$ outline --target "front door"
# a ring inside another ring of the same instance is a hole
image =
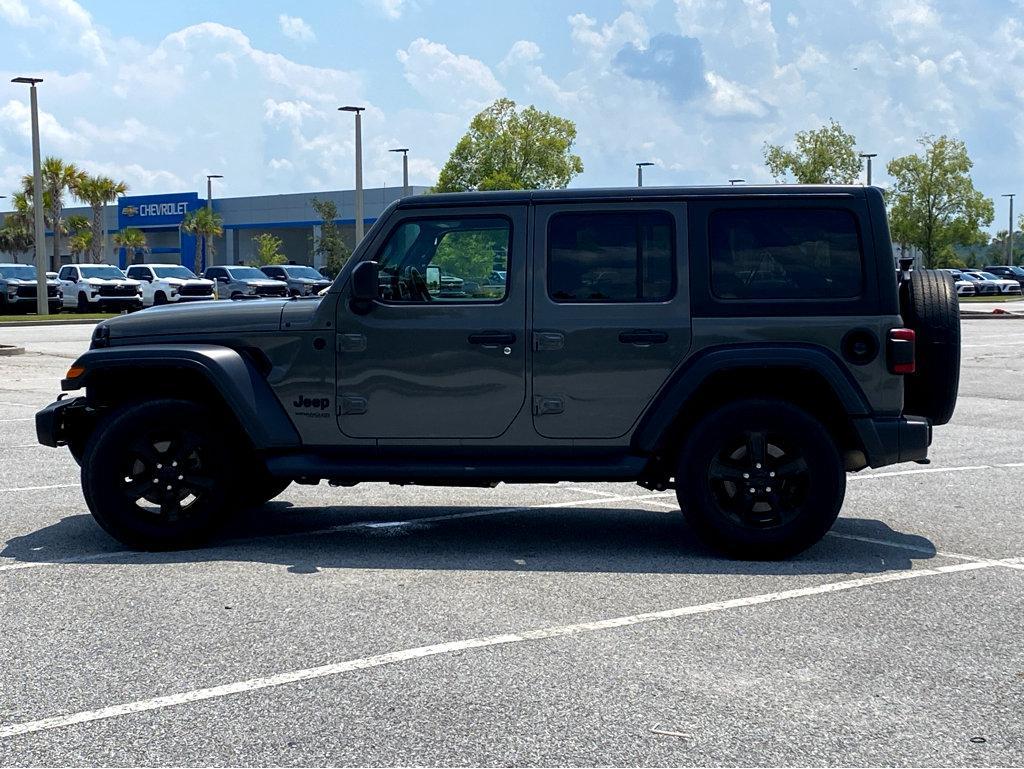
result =
[[[380,267],[379,296],[366,314],[355,313],[347,300],[340,303],[337,327],[339,425],[347,436],[362,438],[443,439],[500,437],[523,407],[526,395],[526,205],[505,205],[446,210],[435,217],[424,211],[399,211],[372,252]]]
[[[549,438],[612,439],[626,435],[687,352],[691,341],[689,297],[686,257],[686,209],[684,203],[653,202],[637,203],[540,205],[536,207],[533,264],[533,421],[538,434]]]

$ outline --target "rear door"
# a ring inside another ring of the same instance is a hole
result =
[[[686,208],[684,203],[651,201],[647,203],[543,204],[536,207],[533,262],[533,421],[538,434],[551,438],[607,439],[625,436],[689,349],[691,338],[686,252]]]

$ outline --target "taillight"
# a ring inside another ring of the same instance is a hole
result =
[[[915,348],[916,335],[914,330],[905,328],[891,329],[889,333],[887,356],[889,371],[894,374],[912,374],[916,371]]]

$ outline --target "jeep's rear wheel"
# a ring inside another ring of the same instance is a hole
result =
[[[736,557],[755,559],[780,559],[801,552],[821,539],[837,518],[845,493],[845,472],[842,458],[826,427],[805,411],[783,400],[743,400],[722,407],[706,416],[692,429],[678,461],[676,479],[678,500],[688,521],[706,542]]]
[[[83,492],[94,518],[107,532],[128,546],[156,550],[193,546],[206,540],[225,519],[231,508],[229,496],[231,469],[227,456],[231,448],[224,429],[211,414],[191,401],[163,399],[127,407],[113,413],[94,431],[86,447],[82,469]]]
[[[900,285],[901,314],[906,325],[916,333],[916,372],[905,377],[904,413],[929,418],[936,426],[949,423],[955,408],[958,391],[961,343],[959,303],[952,275],[940,270],[911,270],[909,279]]]

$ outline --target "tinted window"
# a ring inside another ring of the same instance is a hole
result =
[[[785,208],[781,209],[745,209],[717,211],[711,215],[709,235],[712,291],[717,297],[725,299],[802,299],[853,298],[861,295],[863,286],[861,248],[857,225],[852,213],[842,210]]]
[[[507,265],[511,234],[510,223],[505,218],[480,216],[450,219],[428,219],[406,220],[394,230],[378,256],[380,268],[380,295],[383,300],[392,302],[473,301],[500,301],[507,294]]]
[[[158,267],[152,268],[158,278],[193,279],[197,277],[190,269],[182,266],[170,266],[166,267]]]
[[[548,294],[557,302],[625,302],[666,300],[672,296],[674,289],[674,255],[673,218],[665,212],[590,212],[557,214],[551,217],[548,229]]]
[[[127,272],[127,276],[133,279],[144,280],[149,277],[148,269],[142,268],[138,268],[132,267]]]
[[[58,275],[59,279],[64,280],[75,280],[74,268],[70,267],[62,267]]]

